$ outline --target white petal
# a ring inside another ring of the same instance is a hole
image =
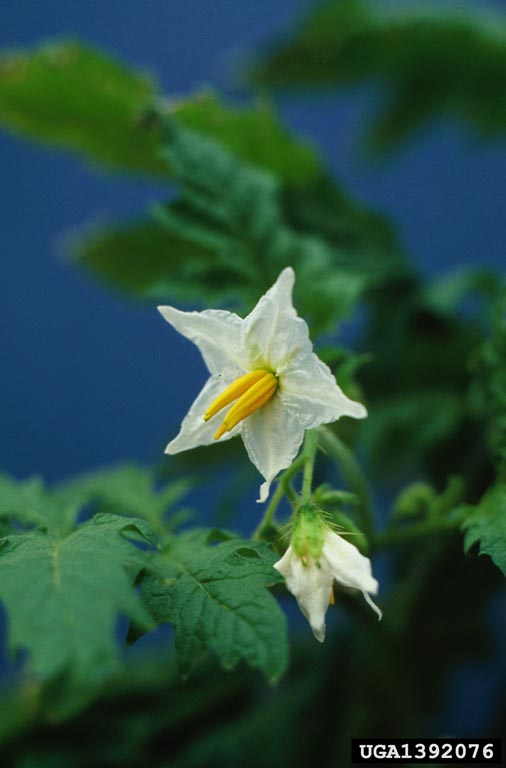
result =
[[[291,465],[298,452],[304,437],[304,428],[288,409],[283,404],[277,394],[261,408],[246,418],[242,423],[241,434],[250,459],[264,477],[267,482],[261,485],[259,502],[265,501],[268,495],[270,484],[279,472]]]
[[[278,372],[295,357],[306,354],[312,349],[307,324],[298,316],[292,304],[292,292],[295,276],[292,267],[287,267],[281,273],[276,282],[259,301],[250,314],[245,318],[243,328],[243,343],[248,352],[251,367],[268,367]]]
[[[179,434],[166,446],[165,453],[174,454],[197,447],[214,443],[214,436],[221,423],[220,414],[206,422],[203,417],[210,404],[233,380],[234,376],[230,378],[216,375],[209,378],[189,410],[182,423]],[[239,433],[239,425],[221,437],[220,441],[227,440]]]
[[[354,588],[367,593],[376,594],[378,590],[378,582],[372,577],[372,569],[370,560],[359,552],[357,548],[347,540],[331,531],[325,534],[323,549],[321,558],[326,560],[335,579],[344,586]]]
[[[367,592],[363,591],[362,594],[364,598],[367,603],[377,615],[378,616],[378,620],[382,620],[382,612],[377,605],[376,605]]]
[[[241,332],[243,320],[235,314],[224,310],[207,310],[200,312],[184,312],[169,306],[159,306],[158,309],[164,318],[168,322],[180,333],[195,343],[202,355],[209,371],[213,374],[233,370],[237,377],[249,369],[243,365],[247,360],[242,344]]]
[[[284,556],[274,566],[285,578],[287,589],[296,597],[300,610],[309,622],[315,637],[318,641],[323,642],[325,637],[325,615],[329,605],[332,587],[333,577],[325,563],[321,563],[319,568],[310,558],[307,565],[303,564],[302,560],[295,554],[290,546]]]
[[[272,566],[277,569],[285,578],[291,570],[291,565],[292,557],[295,557],[292,546],[290,545],[285,552],[281,559]]]
[[[300,423],[307,429],[335,421],[342,416],[351,416],[355,418],[364,418],[368,413],[362,404],[348,398],[339,387],[329,367],[314,354],[310,353],[289,367],[279,378],[280,387],[279,396],[286,406],[297,412]]]

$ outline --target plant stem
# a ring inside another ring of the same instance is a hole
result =
[[[429,520],[400,527],[388,529],[374,536],[371,542],[371,546],[375,549],[383,549],[407,541],[415,540],[424,537],[440,532],[456,530],[460,527],[462,521],[462,517],[454,516],[456,517],[434,520]]]
[[[357,508],[357,515],[360,519],[360,524],[364,533],[368,539],[373,537],[374,531],[374,518],[368,484],[364,474],[353,453],[335,434],[325,427],[320,427],[318,431],[321,448],[333,455],[346,482],[359,499],[359,504]]]
[[[263,538],[265,533],[272,527],[275,514],[278,506],[283,496],[286,495],[293,502],[296,498],[290,485],[290,481],[301,468],[304,464],[306,455],[302,454],[294,462],[280,477],[276,490],[257,528],[254,533],[252,538],[257,540]]]
[[[315,458],[318,444],[318,436],[316,430],[310,430],[306,432],[304,447],[302,456],[304,464],[302,491],[302,499],[303,503],[309,502],[311,497],[312,484]]]

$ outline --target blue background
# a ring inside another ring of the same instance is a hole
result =
[[[72,156],[37,147],[3,133],[0,137],[0,166],[3,180],[0,235],[2,299],[0,305],[0,467],[21,478],[39,472],[52,481],[100,464],[125,459],[157,461],[206,374],[197,351],[163,322],[153,306],[135,305],[109,292],[64,260],[61,235],[95,219],[128,217],[166,193],[161,187],[130,177],[102,175]],[[440,124],[392,158],[372,166],[361,162],[357,138],[372,100],[369,89],[317,98],[284,97],[279,105],[291,129],[313,140],[349,191],[394,217],[405,245],[423,272],[442,272],[462,264],[503,264],[506,153],[502,145],[484,145],[462,125]],[[0,46],[29,46],[46,39],[72,35],[113,52],[131,65],[153,71],[168,94],[186,94],[209,83],[233,97],[239,58],[288,28],[308,5],[300,0],[258,0],[254,3],[221,0],[110,0],[84,3],[65,0],[1,0],[0,5]],[[484,7],[484,3],[459,2],[458,6]]]

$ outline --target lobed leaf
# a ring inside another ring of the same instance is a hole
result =
[[[80,494],[69,494],[62,491],[47,489],[40,477],[33,477],[23,481],[17,481],[5,474],[0,474],[0,516],[5,518],[12,523],[25,527],[36,527],[58,533],[70,531],[75,523],[82,501]]]
[[[473,508],[462,524],[462,530],[464,534],[464,549],[467,553],[474,545],[479,544],[479,554],[484,554],[489,556],[497,567],[506,575],[506,484],[498,483],[490,488],[477,506]]]
[[[176,653],[182,674],[188,674],[201,658],[205,651],[212,651],[225,669],[234,668],[241,659],[262,670],[268,679],[277,680],[286,670],[288,658],[286,620],[276,601],[266,588],[280,581],[281,577],[272,567],[276,557],[266,546],[237,539],[227,539],[211,545],[207,534],[196,530],[178,537],[170,548],[156,559],[155,565],[162,578],[153,575],[145,579],[143,586],[143,598],[149,611],[157,623],[171,622],[174,626]]]
[[[307,142],[292,137],[280,121],[273,107],[267,101],[257,101],[252,105],[231,108],[223,103],[216,94],[210,91],[203,91],[190,98],[168,101],[171,114],[181,126],[209,136],[220,143],[247,163],[267,169],[277,175],[290,186],[297,188],[310,184],[321,177],[323,169],[320,159],[314,148]]]
[[[98,502],[101,511],[138,517],[134,525],[139,526],[142,518],[151,522],[155,525],[161,521],[169,509],[177,503],[189,489],[187,480],[182,480],[159,484],[156,470],[132,464],[123,464],[81,475],[62,486],[67,493],[81,495],[88,502]],[[150,535],[143,530],[144,538],[150,541]],[[156,547],[156,541],[151,541]]]
[[[246,164],[208,138],[179,127],[168,121],[164,157],[182,185],[182,197],[174,203],[156,207],[154,220],[125,227],[93,232],[74,247],[79,263],[138,296],[166,300],[172,297],[196,299],[212,304],[233,304],[235,309],[246,312],[275,279],[283,267],[293,265],[298,276],[296,301],[301,314],[310,318],[315,332],[328,328],[348,314],[367,288],[399,273],[399,259],[387,245],[385,232],[379,227],[376,235],[367,229],[365,212],[358,213],[346,232],[329,224],[328,240],[318,235],[314,215],[307,211],[304,218],[299,218],[296,192],[284,197],[278,179],[262,170]],[[341,206],[344,219],[352,206],[336,193],[334,197],[327,196],[325,206]],[[326,221],[331,219],[330,209],[325,212]]]
[[[136,573],[147,565],[146,555],[126,540],[125,533],[133,527],[139,535],[152,542],[153,538],[144,521],[136,521],[113,515],[98,515],[68,535],[58,536],[36,530],[19,535],[10,535],[2,539],[0,547],[0,596],[8,615],[8,641],[11,652],[28,651],[33,672],[46,676],[53,676],[66,670],[78,678],[96,675],[116,662],[118,653],[115,632],[119,612],[124,614],[146,627],[150,626],[150,620],[132,585]]]

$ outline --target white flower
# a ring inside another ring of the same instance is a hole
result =
[[[333,602],[333,585],[334,579],[343,586],[360,590],[367,602],[381,619],[381,612],[371,599],[370,594],[376,595],[379,583],[373,578],[370,560],[361,554],[356,547],[326,527],[321,555],[316,559],[309,555],[299,556],[290,545],[285,554],[274,566],[285,578],[287,589],[294,595],[303,614],[308,621],[317,640],[323,643],[325,636],[325,615],[329,605]]]
[[[360,418],[367,416],[364,406],[347,398],[338,386],[329,368],[313,353],[307,325],[295,312],[291,295],[295,277],[292,267],[283,269],[277,280],[244,320],[232,312],[220,310],[207,310],[200,312],[184,312],[168,306],[159,307],[162,316],[178,331],[196,344],[211,375],[185,417],[179,433],[166,447],[166,453],[173,454],[241,434],[250,459],[265,479],[260,489],[260,501],[266,500],[271,482],[280,471],[290,466],[298,452],[306,430],[334,421],[345,415]],[[218,430],[213,416],[235,400],[235,404],[228,411]]]

